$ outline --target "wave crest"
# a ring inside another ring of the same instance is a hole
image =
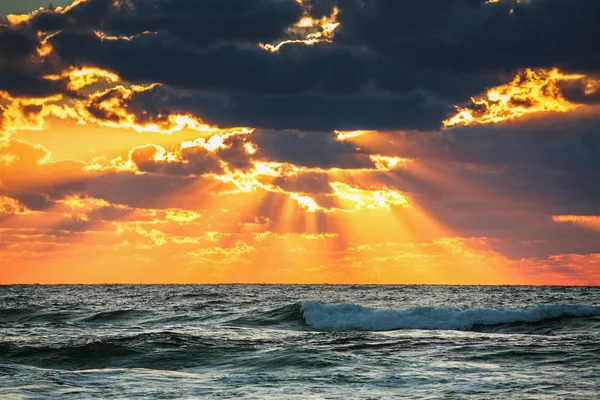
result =
[[[354,304],[329,304],[310,301],[301,302],[301,310],[305,323],[315,329],[332,331],[349,330],[383,331],[405,329],[445,330],[470,330],[477,326],[490,326],[517,323],[536,323],[546,320],[564,317],[588,317],[600,315],[600,307],[596,306],[558,304],[548,305],[539,305],[528,308],[485,308],[461,309],[453,307],[413,307],[401,310],[381,309],[366,307]]]

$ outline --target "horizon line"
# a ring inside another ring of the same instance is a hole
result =
[[[0,283],[0,287],[5,286],[438,286],[487,287],[571,287],[594,288],[600,288],[600,284],[596,285],[583,284],[579,285],[575,284],[568,285],[552,284],[463,284],[441,283],[255,283],[232,282],[212,283],[115,283],[106,282],[104,283]]]

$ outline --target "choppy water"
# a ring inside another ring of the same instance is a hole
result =
[[[66,398],[70,399],[109,398],[251,398],[346,399],[423,398],[600,399],[600,288],[516,287],[364,286],[108,286],[0,286],[0,398]]]

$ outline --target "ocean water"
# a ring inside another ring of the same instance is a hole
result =
[[[196,399],[288,399],[384,399],[389,398],[438,399],[600,399],[600,288],[576,287],[331,286],[243,285],[151,286],[103,285],[95,286],[0,286],[0,399]]]

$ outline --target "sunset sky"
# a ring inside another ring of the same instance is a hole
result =
[[[0,283],[425,283],[448,284],[600,284],[600,1],[594,0],[88,0],[67,1],[3,0],[0,4]]]

